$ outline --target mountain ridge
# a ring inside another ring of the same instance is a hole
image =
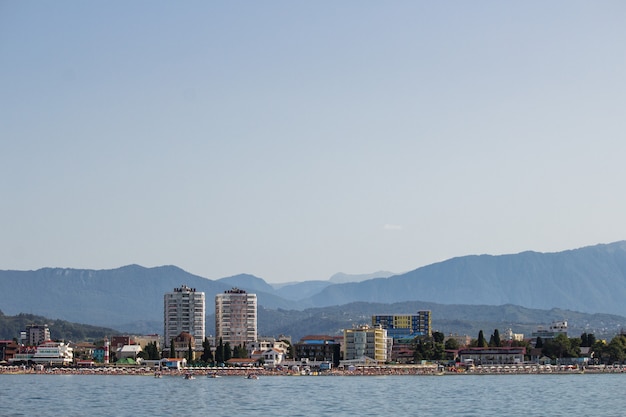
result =
[[[626,316],[626,306],[622,300],[626,299],[626,240],[558,252],[544,253],[532,251],[501,255],[467,255],[424,266],[402,274],[356,282],[334,284],[328,281],[302,282],[276,288],[254,275],[244,274],[213,280],[189,273],[173,264],[149,268],[134,264],[108,270],[61,268],[43,268],[33,271],[0,271],[0,308],[7,314],[17,314],[23,312],[72,321],[80,317],[95,325],[113,328],[141,323],[148,328],[162,321],[163,295],[184,284],[206,293],[206,313],[214,311],[214,296],[235,286],[257,294],[258,304],[266,309],[301,310],[365,302],[389,304],[419,300],[441,304],[496,305],[509,304],[538,309],[560,308],[592,314],[601,313]]]

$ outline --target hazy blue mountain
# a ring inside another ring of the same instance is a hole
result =
[[[206,312],[213,312],[215,295],[231,288],[230,283],[214,281],[191,274],[175,266],[165,266],[153,268],[146,268],[136,265],[131,265],[111,270],[88,270],[53,268],[46,268],[35,271],[0,271],[0,308],[7,316],[22,313],[35,314],[52,318],[109,327],[117,329],[140,328],[152,328],[154,322],[163,323],[163,295],[184,284],[206,294]],[[263,292],[257,292],[259,304],[275,308],[297,308],[297,304]]]
[[[249,292],[253,292],[255,293],[260,292],[273,293],[275,288],[262,279],[250,274],[240,274],[234,276],[218,279],[217,282],[223,283],[233,287],[244,289]]]
[[[305,282],[293,283],[282,285],[274,284],[274,293],[279,296],[288,299],[297,300],[301,300],[309,298],[318,293],[328,286],[332,285],[330,281],[307,281]],[[312,304],[306,304],[302,303],[302,308],[312,306]]]
[[[396,274],[392,272],[386,271],[379,271],[374,273],[364,274],[348,274],[341,272],[335,274],[328,280],[332,283],[336,284],[343,283],[356,282],[360,282],[376,278],[387,278]]]
[[[342,306],[354,302],[391,304],[419,300],[430,303],[464,305],[514,305],[543,310],[557,309],[594,313],[602,313],[626,316],[626,245],[625,241],[554,253],[525,252],[518,254],[494,256],[487,255],[459,257],[420,268],[400,275],[342,284],[333,284],[329,281],[314,281],[273,287],[258,277],[243,274],[214,281],[187,272],[175,266],[148,268],[132,265],[110,270],[90,270],[46,268],[35,271],[0,271],[0,310],[9,315],[25,313],[128,331],[162,333],[163,295],[184,284],[206,293],[206,314],[213,314],[215,295],[235,286],[258,295],[258,305],[269,311],[296,311],[316,307]]]
[[[626,242],[609,243],[556,253],[523,252],[519,254],[494,256],[488,255],[458,257],[385,279],[374,279],[358,283],[337,284],[325,288],[319,293],[306,300],[306,304],[317,306],[328,306],[344,304],[357,301],[387,303],[416,300],[418,299],[447,304],[472,304],[495,305],[511,304],[540,309],[562,308],[591,313],[606,313],[626,315]]]

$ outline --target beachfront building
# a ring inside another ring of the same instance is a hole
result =
[[[13,340],[0,340],[0,365],[6,364],[11,359],[12,359],[19,349],[19,345]]]
[[[521,342],[524,340],[524,334],[522,333],[514,333],[512,329],[511,328],[507,328],[502,334],[503,339],[508,341],[512,341]]]
[[[287,351],[284,349],[272,347],[272,348],[254,351],[250,356],[250,360],[263,363],[264,366],[269,367],[275,367],[278,365],[282,364],[286,357]]]
[[[148,335],[135,336],[134,338],[135,344],[139,345],[145,350],[147,345],[150,344],[155,344],[155,345],[159,351],[160,347],[160,339],[158,334],[150,334]]]
[[[194,349],[202,349],[202,344],[205,337],[205,293],[183,285],[179,288],[175,288],[173,292],[166,293],[164,296],[164,344],[165,348],[170,348],[171,340],[183,332],[187,332],[194,337]]]
[[[59,365],[71,365],[74,359],[73,350],[69,345],[61,342],[54,342],[49,340],[37,346],[36,351],[30,360],[36,364]]]
[[[524,362],[524,357],[526,353],[526,347],[472,347],[471,348],[459,349],[458,354],[460,361],[467,364],[484,365],[488,365],[519,364]]]
[[[417,314],[385,314],[372,316],[372,326],[380,325],[387,330],[388,337],[395,339],[401,339],[412,338],[420,336],[424,336],[428,337],[432,335],[431,310],[425,310],[423,311],[418,311]]]
[[[567,321],[556,321],[551,323],[548,329],[542,326],[538,326],[537,330],[532,333],[532,338],[537,339],[535,338],[540,337],[543,341],[553,339],[560,334],[567,336],[568,325]]]
[[[247,343],[246,346],[248,357],[252,357],[259,356],[263,352],[267,351],[271,349],[277,349],[283,351],[286,355],[288,352],[289,344],[282,340],[278,340],[272,337],[261,337],[255,341]]]
[[[112,336],[109,345],[111,350],[115,351],[125,345],[132,345],[136,344],[133,336],[127,335],[115,335],[117,336]]]
[[[142,351],[141,345],[124,345],[116,350],[116,356],[119,361],[125,359],[132,359],[136,361]]]
[[[77,343],[73,343],[69,345],[73,348],[74,358],[82,360],[87,360],[91,361],[94,357],[94,352],[96,347],[93,343],[87,342],[81,342]]]
[[[395,363],[406,364],[410,363],[414,363],[415,359],[415,344],[413,338],[406,338],[404,339],[394,339],[391,351],[390,360]]]
[[[180,370],[186,367],[187,365],[187,360],[184,358],[162,358],[160,361],[160,367],[169,369],[174,370]]]
[[[471,342],[471,337],[468,335],[460,335],[455,333],[455,334],[450,333],[450,334],[444,337],[444,343],[445,343],[449,340],[455,340],[458,346],[461,347],[469,346]]]
[[[282,340],[277,340],[276,338],[268,337],[263,337],[255,341],[246,344],[246,348],[248,353],[248,357],[257,361],[262,362],[265,366],[272,367],[282,364],[287,357],[288,354],[289,344]]]
[[[345,361],[355,360],[359,360],[365,357],[378,362],[385,362],[389,360],[393,339],[387,336],[387,330],[379,325],[375,326],[362,325],[351,328],[353,329],[344,329],[344,337],[343,356]]]
[[[32,324],[27,326],[26,331],[21,333],[22,344],[25,344],[29,346],[38,346],[46,341],[51,339],[50,331],[48,325],[46,324],[41,325],[37,324]]]
[[[257,296],[237,288],[233,288],[215,296],[215,315],[216,343],[229,343],[232,349],[236,346],[244,346],[257,340]]]
[[[182,332],[173,339],[173,348],[176,357],[182,358],[186,358],[190,362],[198,358],[202,354],[203,350],[199,349],[195,349],[193,345],[193,336],[186,332]],[[189,357],[189,347],[191,343],[192,349],[192,354],[190,359]],[[168,353],[169,355],[171,352],[172,346],[171,345]]]
[[[344,337],[338,338],[336,336],[320,335],[309,335],[299,339],[301,340],[294,345],[294,353],[296,361],[301,361],[306,360],[310,362],[332,362],[334,366],[338,365],[341,358],[341,342]]]

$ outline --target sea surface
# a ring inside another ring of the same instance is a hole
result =
[[[294,416],[499,416],[626,416],[626,374],[515,375],[378,376],[267,376],[253,381],[242,377],[198,378],[191,380],[168,376],[159,379],[149,376],[89,375],[0,375],[0,416],[186,416],[265,416],[269,417]]]

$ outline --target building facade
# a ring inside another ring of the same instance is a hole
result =
[[[387,336],[387,330],[378,325],[373,327],[367,325],[364,325],[344,330],[344,360],[348,361],[361,359],[364,357],[372,359],[379,362],[384,362],[390,360],[389,353],[391,350],[391,345],[392,339]]]
[[[31,347],[24,350],[20,350],[20,353],[16,353],[13,358],[9,360],[9,363],[34,363],[44,365],[57,365],[66,366],[71,365],[74,361],[74,353],[72,348],[64,343],[54,342],[50,340],[41,344],[35,348]]]
[[[260,337],[255,341],[246,343],[246,347],[248,355],[248,357],[252,358],[256,355],[257,356],[262,352],[272,349],[277,349],[283,351],[287,355],[289,348],[290,344],[272,337]]]
[[[539,326],[537,330],[532,333],[532,338],[536,340],[539,336],[543,341],[553,339],[560,334],[567,336],[568,325],[567,321],[556,321],[551,323],[548,329],[546,329],[542,326]]]
[[[232,348],[239,345],[243,346],[249,343],[257,340],[257,296],[237,288],[234,288],[221,294],[217,294],[215,298],[215,316],[216,344],[221,340],[224,344],[228,342]]]
[[[47,324],[39,325],[32,324],[34,325],[28,325],[25,332],[26,340],[21,342],[30,346],[37,346],[51,339],[50,331]]]
[[[4,361],[8,361],[13,358],[13,356],[17,353],[19,349],[19,345],[13,340],[0,340],[0,362]]]
[[[164,342],[165,348],[169,348],[172,339],[178,336],[181,332],[186,332],[193,336],[195,349],[201,349],[205,334],[205,293],[183,285],[179,288],[175,288],[173,292],[164,294]]]
[[[189,357],[189,346],[193,341],[193,336],[186,332],[182,332],[173,339],[173,349],[175,354],[174,357],[181,358],[186,358],[190,362],[199,358],[203,351],[195,348],[192,344],[192,348],[191,357]],[[169,351],[167,354],[171,354],[172,346],[170,346]]]
[[[417,314],[405,315],[398,314],[378,315],[372,316],[372,325],[375,326],[379,325],[383,328],[387,330],[388,337],[395,339],[401,339],[420,336],[432,336],[431,323],[431,311],[418,311]]]
[[[294,345],[294,350],[295,360],[300,361],[305,360],[317,362],[325,361],[326,362],[332,362],[334,366],[338,366],[341,359],[341,342],[336,336],[320,335],[310,335],[302,338],[299,342]]]
[[[473,347],[471,348],[460,349],[458,353],[459,359],[464,363],[471,363],[477,365],[487,365],[494,364],[498,365],[503,364],[519,364],[524,362],[524,357],[526,353],[525,347],[488,347],[484,348],[480,347]]]

